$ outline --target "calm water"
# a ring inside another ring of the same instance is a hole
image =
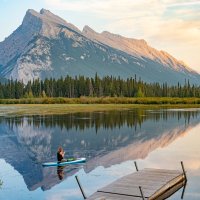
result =
[[[19,200],[35,199],[56,200],[79,200],[83,199],[75,179],[75,175],[78,175],[87,197],[98,189],[119,178],[135,171],[134,162],[136,160],[140,169],[147,167],[154,168],[181,169],[180,161],[183,160],[187,171],[188,181],[183,199],[192,200],[200,200],[200,109],[195,109],[141,110],[137,109],[135,110],[129,110],[105,112],[81,113],[64,115],[44,116],[0,117],[0,178],[3,182],[0,191],[0,199]],[[54,167],[48,168],[44,168],[40,165],[44,162],[56,160],[56,153],[58,145],[62,145],[67,153],[65,156],[86,157],[88,161],[84,164],[65,167],[63,171]],[[169,198],[172,200],[181,199],[182,189]]]

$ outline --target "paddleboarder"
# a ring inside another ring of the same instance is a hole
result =
[[[60,146],[58,149],[57,154],[57,158],[58,162],[62,162],[66,161],[64,158],[65,153],[62,147]]]

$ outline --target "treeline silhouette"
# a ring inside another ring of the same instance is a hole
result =
[[[10,80],[5,83],[0,83],[0,99],[14,99],[27,98],[50,97],[57,97],[78,98],[82,96],[93,97],[154,97],[200,97],[200,86],[198,85],[190,84],[189,80],[185,80],[184,86],[179,83],[173,86],[166,83],[161,84],[159,83],[147,83],[136,77],[132,78],[128,78],[125,80],[119,77],[108,76],[101,78],[96,74],[95,77],[91,78],[82,76],[70,77],[71,76],[62,77],[56,80],[52,78],[43,80],[36,79],[25,84],[21,81],[14,80]]]

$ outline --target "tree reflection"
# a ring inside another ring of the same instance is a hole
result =
[[[104,112],[95,112],[81,113],[61,115],[46,115],[32,116],[22,117],[0,118],[0,123],[5,122],[9,125],[10,129],[14,126],[23,126],[24,119],[27,119],[28,125],[32,125],[37,128],[42,127],[50,128],[53,127],[60,127],[61,129],[66,128],[64,129],[68,130],[75,128],[77,130],[83,130],[94,127],[97,133],[102,126],[105,130],[106,129],[120,128],[125,125],[129,127],[133,127],[137,130],[137,127],[141,127],[144,122],[149,119],[156,122],[163,120],[167,121],[169,117],[169,119],[175,118],[179,120],[180,119],[184,118],[185,124],[189,124],[191,118],[196,118],[199,112],[198,110],[194,111],[181,111],[183,110],[178,111],[158,110],[133,109],[135,110],[114,111]]]
[[[0,189],[1,189],[3,185],[3,182],[0,178]]]

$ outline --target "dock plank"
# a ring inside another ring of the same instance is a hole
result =
[[[181,183],[185,180],[185,178],[182,172],[178,170],[174,170],[156,169],[147,168],[142,170],[141,170],[123,177],[112,183],[100,189],[90,197],[89,196],[88,200],[111,200],[113,199],[118,200],[122,199],[126,200],[130,199],[130,196],[132,200],[140,198],[141,200],[141,193],[139,189],[139,186],[143,187],[142,188],[143,194],[145,198],[152,199],[156,199],[174,186]]]
[[[90,200],[141,200],[141,197],[126,196],[114,194],[109,194],[98,192],[94,193],[89,199]]]

